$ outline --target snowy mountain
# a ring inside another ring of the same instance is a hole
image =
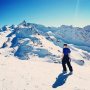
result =
[[[68,26],[63,25],[60,27],[44,27],[46,26],[31,23],[27,23],[25,20],[18,25],[14,25],[8,26],[6,25],[0,29],[0,73],[1,71],[0,78],[0,90],[61,90],[89,90],[90,88],[90,75],[89,71],[90,73],[89,67],[90,69],[90,42],[89,44],[90,38],[90,26],[87,26],[83,28]],[[65,74],[62,73],[61,57],[62,53],[62,47],[64,43],[68,43],[69,47],[71,50],[72,51],[71,56],[72,64],[74,71],[73,75],[70,75],[68,72]],[[78,85],[77,83],[78,81]]]
[[[85,59],[89,60],[90,58],[90,53],[88,52],[90,48],[90,42],[89,44],[90,38],[89,40],[90,35],[89,30],[89,26],[83,27],[85,28],[81,28],[75,27],[62,25],[62,26],[57,28],[55,27],[44,27],[46,26],[36,24],[28,23],[25,21],[23,21],[23,22],[16,26],[15,25],[9,26],[5,25],[7,26],[2,27],[0,34],[0,37],[5,39],[5,41],[1,42],[1,49],[4,48],[8,48],[12,49],[12,54],[17,57],[24,60],[27,59],[29,59],[33,54],[33,56],[37,56],[41,58],[42,57],[47,57],[51,59],[53,62],[55,59],[55,63],[61,56],[62,51],[62,47],[64,43],[68,43],[71,50],[72,50],[72,54],[71,57],[75,59],[79,58],[80,60]],[[78,56],[76,57],[75,58],[75,53]],[[53,56],[53,60],[52,58]]]

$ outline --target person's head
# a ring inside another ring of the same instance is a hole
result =
[[[65,44],[63,46],[64,48],[68,48],[66,47],[69,45]]]

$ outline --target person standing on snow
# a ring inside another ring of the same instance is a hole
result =
[[[70,53],[71,53],[70,49],[69,49],[67,44],[64,44],[63,47],[63,51],[62,62],[63,72],[67,73],[65,72],[67,72],[66,63],[70,71],[71,74],[73,71],[70,61],[71,61],[70,58]]]

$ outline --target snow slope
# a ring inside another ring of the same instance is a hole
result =
[[[84,66],[79,66],[79,65],[72,62],[72,65],[74,69],[74,73],[71,75],[69,75],[69,72],[65,75],[62,74],[62,68],[61,64],[57,64],[53,63],[43,62],[42,59],[41,59],[37,57],[32,57],[32,59],[23,61],[24,60],[19,60],[16,58],[12,56],[4,57],[4,55],[0,54],[1,59],[0,60],[0,90],[89,90],[90,88],[90,72],[90,62],[88,61],[87,60]],[[44,57],[43,59],[45,59]]]

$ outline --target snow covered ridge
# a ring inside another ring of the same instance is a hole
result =
[[[1,28],[0,31],[0,42],[1,40],[0,45],[1,49],[7,50],[7,52],[19,58],[20,59],[25,60],[29,59],[33,56],[37,56],[41,58],[48,58],[47,61],[52,62],[60,62],[61,55],[62,51],[62,47],[64,43],[68,43],[70,48],[72,51],[71,57],[75,59],[79,59],[81,60],[85,59],[90,60],[90,41],[90,26],[87,26],[83,28],[74,27],[70,26],[64,26],[64,25],[60,27],[56,28],[57,27],[44,27],[46,26],[36,24],[28,23],[25,21],[23,21],[23,22],[16,26],[17,25],[7,26],[7,25]]]

